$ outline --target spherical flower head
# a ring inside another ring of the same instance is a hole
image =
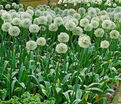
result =
[[[121,7],[117,6],[119,7],[117,7],[114,9],[114,13],[118,13],[121,12]]]
[[[83,13],[84,15],[86,11],[85,8],[79,8],[78,11],[78,13],[82,15]]]
[[[12,20],[13,19],[18,17],[19,19],[19,14],[16,12],[12,12],[11,15]]]
[[[23,12],[21,15],[21,19],[23,20],[24,19],[28,19],[32,20],[32,18],[31,14],[27,13],[28,12]]]
[[[73,9],[69,9],[68,11],[68,15],[69,15],[73,16],[75,12],[75,10]]]
[[[58,36],[58,41],[61,43],[65,43],[69,41],[69,35],[67,33],[61,32]]]
[[[95,20],[93,20],[92,19],[91,24],[93,27],[93,28],[97,28],[99,26],[99,22]]]
[[[11,7],[11,5],[10,4],[6,4],[5,7],[6,9],[10,9]]]
[[[57,31],[58,30],[58,26],[55,24],[53,23],[49,25],[49,30],[52,31]]]
[[[84,18],[80,20],[80,26],[84,27],[88,25],[89,25],[89,20],[86,18]]]
[[[70,23],[71,21],[75,23],[76,27],[79,23],[78,20],[75,18],[71,18]]]
[[[108,20],[110,20],[110,17],[108,15],[104,15],[102,16],[101,17],[101,21]]]
[[[103,48],[108,48],[110,45],[110,43],[106,40],[102,41],[101,42],[100,47]]]
[[[26,11],[26,12],[30,14],[32,17],[34,15],[34,11],[29,9]]]
[[[65,25],[65,27],[68,31],[72,31],[76,28],[76,24],[75,23],[71,21],[72,22],[68,21]]]
[[[9,29],[12,25],[9,23],[7,22],[3,24],[2,25],[1,29],[2,27],[2,31],[7,32],[8,32]]]
[[[88,26],[87,24],[84,28],[85,31],[92,31],[93,27],[90,23]]]
[[[105,20],[102,22],[102,26],[105,30],[106,29],[110,30],[111,28],[111,21],[109,20]]]
[[[8,33],[9,31],[9,35],[16,37],[20,34],[20,29],[16,26],[12,26],[10,27]]]
[[[83,34],[83,29],[81,27],[77,27],[72,31],[73,35],[75,35],[79,36]]]
[[[94,33],[96,37],[103,37],[105,32],[104,31],[102,28],[97,28],[99,29],[96,29]]]
[[[47,23],[50,24],[52,23],[53,19],[54,18],[50,15],[47,15]]]
[[[90,20],[93,21],[98,21],[99,22],[100,21],[98,17],[94,17]]]
[[[32,51],[36,49],[37,47],[37,43],[35,41],[31,40],[27,42],[26,45],[27,50]]]
[[[120,33],[116,30],[112,30],[110,33],[110,38],[113,39],[118,39],[120,35]]]
[[[82,17],[81,16],[79,13],[77,13],[73,15],[74,18],[78,20]]]
[[[47,27],[46,29],[46,26],[40,26],[40,31],[46,31]]]
[[[21,26],[24,28],[29,28],[29,27],[32,23],[33,22],[29,19],[23,19],[21,22]]]
[[[47,17],[46,16],[42,16],[38,18],[38,23],[41,25],[47,25]]]
[[[12,20],[12,24],[18,26],[20,26],[21,22],[20,18],[15,18]]]
[[[17,5],[14,1],[12,4],[12,7],[15,7]]]
[[[68,46],[67,45],[63,43],[60,43],[56,45],[56,52],[61,54],[62,52],[63,54],[67,52],[68,48]]]
[[[88,8],[88,15],[92,17],[95,17],[97,14],[96,10],[94,8],[90,8],[89,10]]]
[[[59,26],[63,24],[63,19],[61,17],[57,17],[53,20],[55,21],[53,22]]]
[[[37,42],[37,45],[44,46],[46,45],[46,39],[43,37],[39,37],[41,38],[38,38],[36,42]]]
[[[7,12],[6,12],[2,14],[2,20],[4,20],[5,22],[9,22],[13,19],[11,19],[11,15]]]
[[[38,16],[43,16],[43,12],[39,10],[36,10],[35,12],[35,16],[40,17]]]
[[[2,10],[4,8],[3,5],[0,5],[0,10]]]
[[[83,48],[88,48],[90,46],[91,42],[90,37],[86,35],[82,35],[84,36],[80,36],[78,42],[79,46]]]
[[[31,24],[29,27],[30,34],[31,33],[38,33],[40,29],[40,27],[39,26],[35,24]]]
[[[121,12],[114,14],[114,20],[120,22],[121,20]]]

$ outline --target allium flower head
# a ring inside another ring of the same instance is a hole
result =
[[[54,19],[54,23],[59,26],[63,24],[63,19],[61,17],[57,17]]]
[[[21,22],[21,26],[24,28],[29,28],[29,27],[32,23],[33,22],[29,19],[23,19]]]
[[[31,40],[27,42],[26,45],[27,50],[32,51],[30,50],[35,50],[37,47],[37,43],[35,41]]]
[[[79,36],[83,34],[83,29],[81,27],[77,27],[72,31],[73,35],[75,35]]]
[[[80,36],[78,42],[79,46],[83,48],[88,48],[90,46],[91,42],[90,37],[86,35],[82,35],[84,36]]]
[[[68,42],[69,40],[69,35],[67,33],[61,32],[58,36],[58,41],[62,43]]]
[[[111,21],[109,20],[104,20],[102,23],[102,27],[105,29],[111,29]]]
[[[102,41],[101,40],[100,47],[103,48],[108,48],[110,45],[110,43],[106,40]]]
[[[88,25],[89,25],[89,20],[86,18],[84,18],[80,20],[80,26],[84,27]]]
[[[72,22],[68,21],[65,25],[65,27],[68,31],[72,31],[76,28],[76,24],[75,23],[71,21]]]
[[[49,30],[52,31],[57,31],[58,30],[58,26],[55,24],[53,23],[49,25]]]
[[[97,28],[99,29],[96,29],[94,33],[96,37],[103,37],[104,35],[104,30],[101,28]]]
[[[46,39],[43,37],[39,37],[41,38],[38,38],[36,42],[37,42],[37,45],[44,46],[46,45]]]
[[[110,38],[113,39],[118,39],[120,35],[120,33],[116,30],[112,30],[110,33]]]
[[[40,16],[38,19],[38,23],[41,25],[47,25],[47,17],[45,16]]]
[[[32,33],[38,33],[40,29],[40,27],[39,26],[35,24],[31,24],[29,27],[29,31]]]
[[[21,22],[20,18],[15,18],[12,20],[12,24],[18,26],[20,26]]]
[[[13,19],[11,19],[11,15],[8,13],[6,12],[2,14],[2,18],[5,22],[9,22]]]
[[[9,31],[9,35],[16,37],[20,34],[20,29],[16,26],[12,26],[10,27],[8,33]]]
[[[9,29],[12,25],[9,23],[7,22],[1,25],[3,26],[1,27],[2,31],[7,32],[8,32]]]
[[[63,43],[60,43],[56,45],[56,52],[59,53],[66,53],[68,49],[68,46],[67,45]]]

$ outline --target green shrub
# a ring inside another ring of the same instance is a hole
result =
[[[55,104],[55,102],[54,98],[50,98],[49,100],[46,100],[42,102],[41,99],[42,99],[41,95],[37,94],[36,95],[32,94],[28,93],[30,92],[26,92],[22,95],[21,96],[21,97],[14,96],[14,97],[7,101],[1,101],[0,104]]]

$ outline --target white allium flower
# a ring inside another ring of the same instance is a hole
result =
[[[85,14],[86,11],[85,8],[79,8],[78,11],[79,14]]]
[[[110,20],[110,17],[107,15],[102,15],[101,17],[101,21],[108,20]]]
[[[26,12],[30,14],[32,17],[34,15],[34,11],[29,9],[26,11]]]
[[[63,43],[60,43],[56,45],[56,52],[59,53],[66,53],[68,49],[68,46],[67,45]]]
[[[90,23],[88,26],[87,24],[84,28],[85,31],[92,31],[93,27]]]
[[[40,17],[38,16],[43,16],[43,12],[39,10],[36,10],[35,12],[35,16]]]
[[[33,24],[39,25],[38,18],[36,18],[33,20]]]
[[[97,14],[96,10],[94,8],[90,8],[89,10],[88,8],[88,15],[92,17],[95,17]]]
[[[33,22],[29,19],[23,19],[21,22],[21,26],[24,28],[29,28],[29,27],[32,23]]]
[[[1,27],[2,31],[7,32],[8,32],[9,29],[12,25],[9,23],[7,22],[1,25],[3,26]]]
[[[30,34],[31,33],[38,33],[40,29],[40,27],[39,26],[35,24],[31,24],[29,27]]]
[[[69,31],[73,31],[76,27],[75,23],[71,21],[72,22],[68,21],[65,25],[65,28]]]
[[[18,36],[20,33],[20,29],[16,26],[12,26],[10,27],[8,33],[9,31],[9,35],[17,37],[15,36]]]
[[[50,24],[52,23],[53,19],[54,18],[50,15],[47,15],[47,23]]]
[[[6,12],[2,14],[2,18],[5,22],[9,22],[13,19],[11,19],[11,15],[8,13]]]
[[[40,26],[40,31],[46,31],[47,28],[44,26]]]
[[[14,7],[17,5],[14,1],[12,4],[13,8]]]
[[[15,18],[12,20],[12,24],[18,26],[20,26],[21,22],[20,18]]]
[[[53,23],[49,25],[49,30],[52,31],[57,31],[58,30],[58,26],[55,24]]]
[[[61,43],[65,43],[69,41],[69,35],[67,33],[61,32],[58,36],[58,41]]]
[[[102,27],[105,29],[111,29],[111,21],[109,20],[104,20],[102,23]]]
[[[54,19],[54,23],[59,26],[63,24],[63,19],[61,17],[57,17]]]
[[[89,20],[86,18],[84,18],[80,20],[80,26],[84,27],[89,25]]]
[[[47,25],[47,17],[46,16],[42,16],[38,18],[38,23],[41,25]]]
[[[105,32],[104,31],[102,28],[97,28],[99,29],[96,29],[94,33],[96,37],[103,37]]]
[[[6,4],[5,7],[6,9],[10,9],[11,7],[11,5],[10,4]]]
[[[20,8],[19,7],[18,12],[24,12],[24,8]]]
[[[79,23],[78,20],[76,18],[72,18],[69,22],[71,22],[71,21],[75,23],[76,27]]]
[[[108,48],[110,45],[110,43],[106,40],[102,41],[101,40],[100,47],[103,48]]]
[[[12,12],[11,15],[12,19],[15,18],[19,17],[19,14],[16,12]]]
[[[118,13],[121,12],[121,7],[117,6],[119,7],[117,7],[114,9],[114,13]]]
[[[28,19],[32,20],[32,18],[31,14],[27,13],[28,12],[23,12],[21,15],[21,19],[23,20],[24,19]]]
[[[75,14],[75,10],[73,9],[69,9],[68,11],[68,15],[73,16]]]
[[[77,27],[72,31],[73,35],[75,35],[79,36],[83,34],[83,29],[81,27]]]
[[[93,27],[93,28],[97,28],[99,26],[99,22],[95,20],[93,20],[92,19],[91,24]]]
[[[98,21],[99,22],[100,21],[98,17],[94,17],[90,20],[92,21],[95,20],[93,21]]]
[[[37,42],[37,45],[44,46],[46,45],[46,39],[43,37],[39,37],[41,38],[38,38],[36,42]]]
[[[78,21],[81,17],[82,16],[78,13],[74,14],[73,17],[77,19]]]
[[[120,22],[121,20],[121,12],[114,14],[114,20]]]
[[[4,8],[3,5],[0,5],[0,10],[2,10]]]
[[[113,39],[118,39],[120,35],[120,33],[116,30],[112,30],[110,33],[110,38]]]
[[[83,48],[88,48],[90,46],[91,42],[90,37],[86,35],[82,35],[84,36],[80,36],[78,42],[79,46]]]
[[[37,43],[35,41],[31,40],[27,42],[26,45],[27,50],[32,51],[30,50],[35,50],[37,47]]]

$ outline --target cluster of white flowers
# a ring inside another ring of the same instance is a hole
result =
[[[56,46],[56,50],[58,53],[62,53],[66,52],[67,48],[67,46],[65,43],[69,42],[69,37],[71,37],[71,35],[78,38],[79,36],[78,42],[79,46],[83,48],[87,48],[90,46],[92,37],[90,37],[90,33],[96,38],[102,38],[107,37],[111,39],[119,39],[120,35],[120,34],[116,29],[116,21],[121,22],[121,7],[112,8],[108,8],[105,10],[101,10],[98,8],[89,7],[87,10],[85,8],[81,7],[76,11],[73,9],[65,9],[63,10],[59,8],[54,8],[56,9],[52,10],[47,6],[43,7],[39,6],[36,8],[35,9],[30,6],[28,6],[26,11],[18,10],[18,12],[15,10],[8,10],[10,11],[4,10],[0,10],[1,18],[3,21],[2,27],[2,31],[7,32],[12,36],[18,36],[20,33],[20,28],[28,30],[30,33],[39,34],[42,32],[48,31],[53,32],[61,31],[57,38],[58,38],[58,42],[60,42],[61,43]],[[41,46],[45,46],[46,44],[46,39],[42,37],[41,37],[37,39],[36,44]],[[102,48],[108,46],[110,45],[104,45],[108,42],[106,41],[103,42],[102,40],[101,45]],[[30,45],[27,41],[27,47],[29,47],[35,42],[31,41],[30,40]],[[26,49],[32,50],[36,49],[34,48],[28,48]],[[16,6],[15,2],[14,4],[13,2],[12,6]],[[66,0],[62,2],[68,3],[66,1]],[[109,31],[109,34],[105,32]],[[60,52],[57,50],[61,50],[62,51]],[[63,46],[64,48],[59,48]],[[65,51],[62,52],[63,49],[64,50],[65,49]],[[79,2],[81,3],[83,0]],[[37,45],[33,45],[33,47],[35,46]],[[9,7],[8,5],[7,9]],[[62,27],[63,29],[63,30],[61,29]],[[94,0],[89,0],[92,1]],[[66,33],[68,32],[69,34]],[[87,35],[84,34],[86,33]]]
[[[87,4],[87,6],[90,6],[91,4],[95,5],[94,4],[100,5],[104,4],[103,5],[116,7],[117,5],[117,3],[121,3],[121,0],[116,0],[114,4],[113,1],[114,0],[59,0],[58,3],[59,4],[65,4],[65,6],[68,4],[74,4],[72,5],[77,6],[77,4]]]

